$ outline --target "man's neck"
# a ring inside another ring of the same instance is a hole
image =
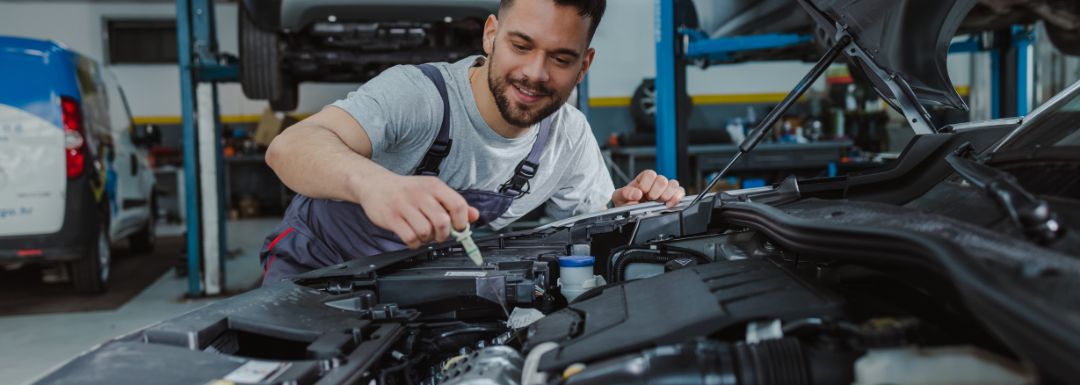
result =
[[[488,72],[490,61],[485,60],[484,64],[480,66],[470,68],[469,73],[470,84],[472,89],[476,104],[482,117],[489,127],[499,135],[506,138],[517,138],[527,133],[529,127],[518,127],[511,124],[505,120],[499,110],[494,96],[491,91],[488,80]]]

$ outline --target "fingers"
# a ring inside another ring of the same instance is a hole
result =
[[[448,239],[452,222],[451,216],[440,202],[433,197],[429,197],[426,201],[421,202],[420,209],[429,222],[434,231],[433,236],[434,240],[438,242],[443,242]]]
[[[432,225],[424,214],[420,210],[415,207],[408,207],[402,211],[402,218],[408,223],[415,235],[415,239],[411,242],[403,239],[408,247],[414,249],[429,242],[433,239],[434,230]]]
[[[666,189],[663,194],[659,197],[658,201],[665,203],[669,207],[673,207],[679,203],[685,195],[685,191],[679,184],[677,180],[670,180]]]
[[[440,181],[438,181],[435,187],[435,197],[440,204],[444,213],[447,213],[450,221],[450,226],[457,230],[464,230],[470,221],[471,208],[463,197]]]
[[[632,182],[625,187],[616,191],[612,199],[614,203],[618,206],[629,204],[634,204],[644,201],[657,201],[663,203],[669,207],[677,205],[685,196],[685,189],[675,180],[670,180],[652,170],[645,170],[639,174]]]
[[[644,190],[646,193],[647,200],[651,201],[655,201],[659,199],[666,190],[669,184],[669,180],[665,177],[661,175],[658,175],[653,178],[651,186]]]
[[[640,173],[628,186],[632,186],[640,188],[647,192],[649,187],[652,185],[655,179],[658,175],[655,171],[651,170],[645,170]]]
[[[479,214],[480,216],[478,209],[472,207],[468,207],[468,220],[471,224],[471,222],[475,222],[479,220]]]
[[[665,176],[659,175],[654,170],[645,170],[639,174],[633,181],[623,188],[616,191],[612,199],[615,204],[619,206],[638,203],[642,201],[658,201],[663,202],[670,207],[678,203],[685,195],[684,189],[680,187],[677,181],[667,179]]]
[[[635,187],[629,187],[621,189],[621,193],[624,204],[634,204],[639,203],[644,196],[644,192],[640,189]]]
[[[668,184],[668,179],[652,170],[646,170],[641,172],[629,186],[633,186],[639,188],[645,195],[644,199],[651,201],[659,199],[666,189]]]
[[[405,244],[409,249],[414,249],[420,246],[420,242],[410,225],[405,220],[398,220],[392,222],[390,225],[390,230],[396,234]]]
[[[631,186],[628,186],[615,190],[612,195],[611,200],[615,207],[638,203],[642,194],[640,190]]]

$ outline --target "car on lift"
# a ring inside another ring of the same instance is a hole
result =
[[[932,4],[886,0],[799,0],[827,37],[830,49],[792,94],[792,100],[842,55],[873,81],[874,89],[905,117],[917,134],[895,162],[879,170],[837,177],[786,180],[771,186],[689,197],[673,209],[651,202],[562,220],[531,230],[477,238],[485,263],[474,265],[461,245],[451,243],[365,256],[282,280],[111,340],[46,375],[38,384],[135,383],[149,377],[162,384],[252,383],[267,384],[929,384],[1070,384],[1080,377],[1080,301],[1080,124],[1080,81],[1025,117],[938,126],[923,120],[925,105],[963,106],[945,74],[931,70],[944,67],[948,44],[975,0],[940,0]],[[750,152],[773,124],[760,124],[739,147]],[[899,17],[917,10],[923,20],[918,29],[904,28]],[[764,122],[781,118],[786,107],[777,107]],[[889,52],[919,52],[918,60]]]
[[[295,109],[298,102],[298,83],[307,81],[328,82],[364,82],[392,65],[454,60],[482,52],[481,38],[484,19],[498,9],[499,0],[369,0],[356,1],[335,0],[244,0],[239,2],[238,22],[241,85],[246,96],[253,99],[268,100],[274,110],[283,111]]]
[[[700,0],[681,0],[687,9],[683,11],[685,25],[700,32],[702,37],[713,38],[769,34],[795,34],[818,35],[820,31],[806,13],[796,6],[796,0],[736,0],[722,1]],[[1056,0],[980,0],[962,21],[958,34],[963,34],[1007,30],[1015,25],[1030,25],[1043,20],[1049,40],[1061,51],[1070,55],[1080,55],[1080,2]],[[802,44],[783,48],[732,53],[726,56],[725,61],[734,62],[753,60],[815,60],[820,53],[818,47],[812,44]],[[907,15],[912,23],[918,23],[922,20],[917,14]],[[932,6],[937,3],[932,0],[916,0],[921,4]]]
[[[111,243],[127,238],[135,252],[151,251],[154,245],[154,177],[147,159],[147,149],[158,134],[134,124],[122,90],[113,74],[93,60],[55,42],[15,37],[0,37],[0,265],[10,268],[32,264],[56,264],[69,274],[75,290],[85,293],[97,293],[105,290],[110,277]]]

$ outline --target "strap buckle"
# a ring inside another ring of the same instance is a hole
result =
[[[521,161],[516,168],[514,174],[511,179],[500,186],[500,192],[507,194],[514,195],[515,199],[520,198],[529,193],[531,189],[530,181],[537,173],[539,165],[535,163],[531,162],[526,159]]]
[[[414,173],[414,175],[433,176],[438,176],[440,172],[439,168],[443,160],[448,156],[452,146],[452,139],[445,142],[435,141],[424,155]]]
[[[501,185],[499,191],[504,194],[512,195],[514,199],[519,199],[529,193],[531,189],[531,185],[528,179],[521,179],[517,176],[514,176],[508,181]]]
[[[522,160],[518,165],[515,171],[515,176],[519,176],[528,179],[535,177],[539,166],[538,164],[530,162],[527,160]]]
[[[432,156],[440,158],[444,158],[449,155],[450,150],[452,145],[452,139],[448,139],[446,142],[442,142],[435,140],[429,148],[425,157]]]

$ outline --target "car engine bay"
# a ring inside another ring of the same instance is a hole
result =
[[[530,230],[476,238],[484,263],[477,267],[456,242],[361,257],[272,283],[107,342],[44,377],[38,384],[108,383],[207,384],[451,384],[455,385],[622,384],[1068,384],[1080,377],[1080,303],[1074,293],[1080,291],[1079,212],[1073,188],[1040,183],[1048,169],[1034,153],[994,161],[993,148],[1041,117],[1035,113],[1024,118],[923,128],[891,166],[863,173],[802,180],[792,177],[771,186],[689,197],[673,209],[652,202],[569,218]],[[837,22],[833,46],[806,79],[740,146],[740,154],[751,151],[781,115],[841,53],[859,59],[914,124],[927,114],[904,78],[884,71],[860,46],[886,47],[888,43],[859,37]],[[1057,178],[1077,181],[1075,151],[1054,159]],[[801,1],[825,26],[834,16]],[[836,20],[845,20],[843,4],[828,2]],[[939,11],[957,27],[962,15]],[[915,40],[936,41],[948,33]],[[992,167],[1006,161],[1009,172]]]
[[[923,211],[943,203],[932,192],[905,205],[821,199],[832,190],[791,179],[777,186],[712,195],[695,207],[664,208],[654,203],[551,224],[532,231],[477,238],[486,263],[477,268],[459,245],[447,244],[353,260],[242,294],[106,343],[42,380],[83,378],[120,383],[139,378],[158,378],[162,384],[212,383],[216,380],[258,384],[909,384],[956,383],[1009,384],[1055,383],[1077,369],[1068,364],[1069,355],[1045,355],[1038,345],[1063,346],[1073,335],[1073,309],[1049,309],[1074,300],[1046,294],[1048,289],[994,280],[1001,277],[1028,277],[1061,291],[1073,286],[1080,266],[1075,258],[1029,244],[1003,242],[1001,233],[961,220]],[[1044,311],[1057,312],[1064,327],[1056,330],[1032,330],[1013,314],[980,302],[984,290],[1000,300],[1025,298],[1029,316],[1046,322]],[[582,293],[567,296],[567,255],[594,261]],[[1062,340],[1049,340],[1044,333],[1061,333]],[[1016,330],[1030,340],[1017,340]]]

